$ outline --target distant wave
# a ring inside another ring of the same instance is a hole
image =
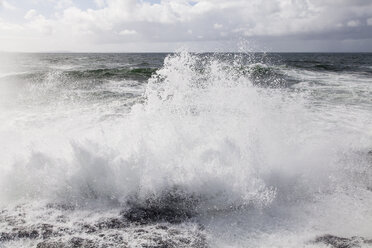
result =
[[[87,70],[81,71],[77,70],[73,71],[67,71],[65,72],[67,76],[69,76],[73,78],[86,79],[122,79],[120,78],[129,79],[138,79],[136,80],[142,79],[144,80],[149,78],[156,72],[157,68],[114,68],[110,69],[103,69]]]
[[[72,80],[87,79],[93,80],[108,79],[123,79],[146,80],[149,78],[156,72],[157,68],[112,68],[110,69],[104,69],[82,70],[55,70],[53,72],[58,72]],[[26,72],[18,73],[14,73],[1,75],[1,78],[12,79],[16,79],[17,78],[25,80],[39,80],[51,73],[52,71],[47,71]]]

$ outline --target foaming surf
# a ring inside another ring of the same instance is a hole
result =
[[[227,60],[215,55],[201,56],[183,51],[166,57],[163,67],[154,72],[146,84],[136,85],[143,94],[130,96],[119,94],[109,98],[94,98],[98,94],[112,90],[112,83],[91,86],[85,82],[66,80],[65,76],[53,73],[44,83],[26,88],[28,107],[22,106],[15,110],[4,110],[0,132],[3,163],[0,167],[0,197],[3,210],[0,216],[3,242],[9,247],[37,245],[41,247],[84,245],[114,245],[125,244],[130,247],[157,247],[164,244],[173,247],[317,247],[330,244],[317,237],[327,234],[349,238],[356,236],[371,240],[372,200],[371,135],[368,123],[372,114],[362,108],[351,114],[349,108],[314,105],[312,92],[283,83],[282,74],[261,63],[244,64],[245,57],[238,54]],[[115,91],[126,92],[130,79],[115,81]],[[93,73],[102,76],[106,70],[91,70],[89,75]],[[358,242],[359,246],[368,246],[369,242]],[[121,70],[110,70],[116,76]],[[84,77],[85,70],[77,76]],[[123,105],[130,98],[132,102]],[[145,69],[142,73],[151,73]]]

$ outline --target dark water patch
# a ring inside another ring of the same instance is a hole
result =
[[[254,85],[260,86],[263,87],[288,87],[298,82],[295,79],[291,78],[283,73],[279,68],[273,66],[269,66],[261,64],[255,64],[245,68],[244,74],[247,75]]]
[[[135,98],[139,97],[139,94],[135,94],[127,92],[115,92],[107,90],[102,90],[104,91],[96,91],[89,94],[93,99],[114,99],[121,98],[128,99]]]
[[[372,239],[366,239],[362,237],[354,237],[348,238],[340,237],[328,234],[322,236],[320,236],[316,238],[313,242],[316,243],[322,243],[335,248],[356,248],[361,247],[365,244],[372,244]]]
[[[129,224],[127,220],[122,218],[118,218],[114,217],[115,218],[104,218],[94,225],[95,227],[96,228],[100,230],[105,229],[120,229],[129,227]],[[90,231],[95,230],[93,226],[92,228],[91,226],[87,229],[91,228]]]
[[[314,71],[341,72],[352,72],[360,74],[368,75],[372,75],[372,54],[365,54],[357,53],[353,54],[331,53],[290,53],[288,54],[276,54],[280,62],[277,62],[287,67],[304,69]]]
[[[0,241],[5,242],[5,241],[9,241],[17,239],[34,239],[38,238],[40,234],[39,233],[37,230],[33,229],[20,228],[14,227],[16,228],[13,228],[12,232],[4,232],[0,233]]]
[[[110,69],[100,69],[88,70],[80,71],[82,70],[68,71],[64,72],[67,77],[74,79],[111,79],[116,80],[125,79],[142,80],[146,80],[150,78],[154,74],[157,69],[155,68],[114,68]]]
[[[0,233],[0,241],[4,242],[17,240],[24,239],[44,239],[42,240],[58,237],[64,236],[72,233],[72,230],[69,228],[57,226],[53,224],[48,223],[34,224],[29,225],[28,226],[26,222],[25,225],[16,225],[11,227],[9,231]]]
[[[200,199],[195,196],[178,189],[175,189],[164,192],[160,197],[151,197],[144,200],[140,200],[136,197],[128,201],[129,209],[121,212],[122,216],[132,222],[143,224],[152,223],[156,222],[163,221],[171,223],[180,223],[188,220],[195,216],[196,212]]]
[[[342,67],[329,64],[316,64],[315,63],[314,68],[321,70],[337,71],[341,71],[345,69]]]
[[[67,241],[51,241],[47,240],[38,243],[36,247],[39,248],[74,248],[81,247],[86,248],[117,247],[128,248],[132,247],[161,248],[205,248],[209,247],[204,236],[202,235],[197,235],[192,239],[182,235],[177,229],[168,229],[164,233],[164,229],[151,230],[143,229],[137,229],[132,233],[134,241],[136,238],[138,242],[131,242],[131,244],[119,234],[101,235],[101,242],[88,238],[74,237]],[[146,240],[141,238],[146,237]]]
[[[91,240],[78,237],[74,237],[67,242],[57,241],[44,241],[37,244],[36,248],[97,248],[100,247],[96,245],[94,241]]]
[[[368,70],[363,70],[357,66],[358,67],[354,67],[349,65],[335,64],[331,63],[327,63],[311,62],[313,63],[305,62],[300,62],[292,64],[290,63],[286,64],[288,65],[295,68],[304,69],[313,71],[317,71],[338,72],[361,72],[370,73],[370,71]]]
[[[59,204],[48,204],[48,207],[37,207],[35,208],[31,205],[25,205],[14,208],[2,210],[0,216],[0,224],[3,229],[0,233],[0,244],[11,247],[20,247],[25,242],[33,247],[44,248],[105,247],[139,247],[158,248],[162,247],[177,248],[205,248],[209,247],[206,235],[200,225],[189,222],[179,223],[159,222],[143,223],[133,222],[124,217],[119,211],[115,214],[110,210],[107,212],[102,209],[94,210],[64,207]],[[10,218],[21,219],[24,221],[4,222],[4,220]],[[60,217],[58,216],[64,216],[65,221],[61,222],[57,221]],[[33,216],[37,218],[27,218]]]
[[[116,81],[123,81],[128,80],[128,83],[131,82],[131,86],[137,86],[148,80],[156,71],[156,68],[113,68],[111,69],[102,69],[80,70],[47,70],[30,72],[5,76],[0,78],[0,83],[10,83],[14,86],[26,86],[24,85],[36,86],[40,85],[45,87],[46,85],[62,88],[90,89],[93,86],[101,85],[109,80]]]

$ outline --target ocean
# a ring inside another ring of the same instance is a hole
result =
[[[0,53],[0,248],[26,247],[49,248],[78,247],[126,247],[169,248],[174,247],[215,248],[268,247],[372,247],[372,54],[279,53],[193,53],[182,51],[169,54],[144,53],[136,54],[63,54]]]

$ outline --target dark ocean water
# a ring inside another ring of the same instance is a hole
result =
[[[181,52],[171,54],[0,54],[0,247],[263,247],[372,247],[372,54],[255,53],[193,54]]]

